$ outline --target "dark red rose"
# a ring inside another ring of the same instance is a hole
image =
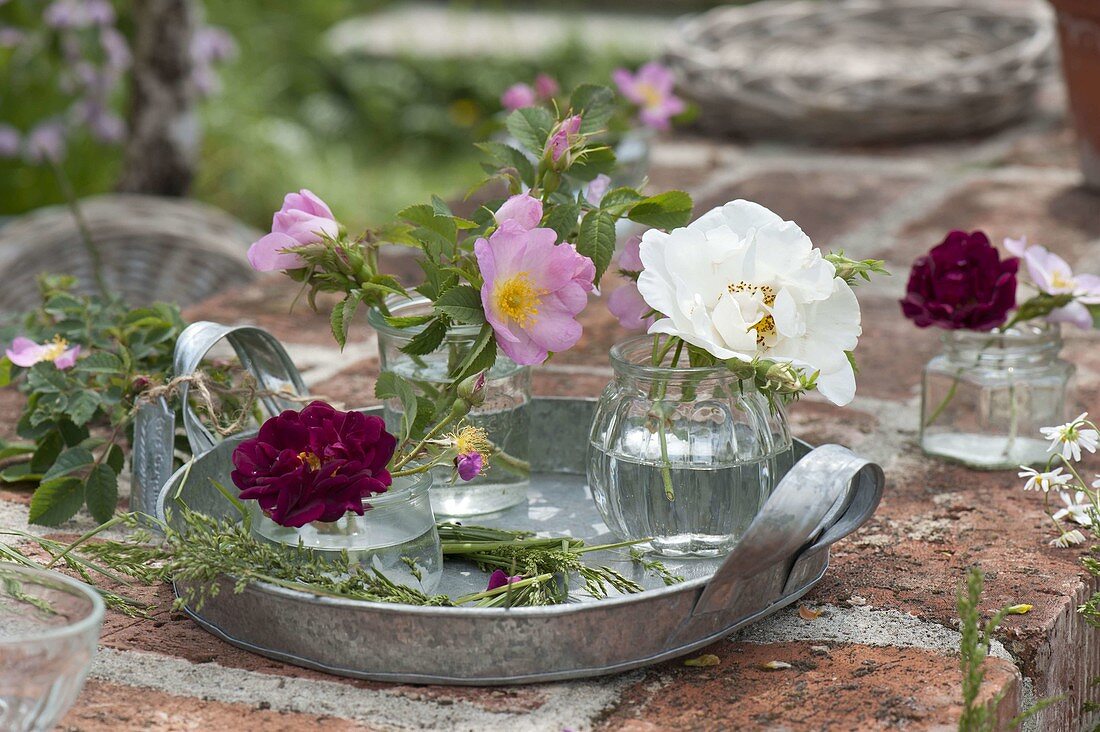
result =
[[[952,231],[942,243],[914,262],[909,278],[906,297],[900,301],[903,314],[919,327],[934,326],[952,330],[959,329],[987,331],[1006,323],[1008,312],[1016,306],[1016,273],[1020,261],[1016,258],[1002,259],[983,232]]]
[[[349,511],[362,515],[364,510],[363,500],[371,495],[385,492],[393,480],[386,468],[396,448],[396,438],[384,430],[383,419],[356,412],[342,412],[323,402],[315,401],[300,411],[289,410],[267,420],[261,427],[257,436],[243,442],[234,450],[232,480],[239,489],[241,499],[256,500],[264,512],[280,525],[297,528],[314,521],[335,521]]]

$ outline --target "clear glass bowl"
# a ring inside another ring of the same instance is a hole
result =
[[[350,512],[335,522],[314,522],[298,528],[279,525],[263,514],[256,501],[248,501],[252,516],[252,533],[271,542],[292,546],[302,545],[313,550],[320,556],[335,558],[345,551],[351,564],[375,568],[392,581],[431,593],[437,587],[442,576],[442,551],[429,495],[432,480],[431,473],[395,478],[388,491],[364,501],[365,510],[362,516]]]
[[[435,513],[442,516],[463,517],[497,512],[525,501],[530,480],[528,462],[530,433],[531,374],[529,367],[519,366],[499,352],[495,364],[488,374],[484,393],[485,403],[469,412],[467,423],[485,430],[490,441],[514,459],[510,461],[499,456],[491,461],[489,471],[471,481],[452,481],[452,469],[446,465],[435,469],[431,500]],[[425,356],[411,356],[401,351],[421,328],[398,329],[387,324],[380,312],[373,310],[368,315],[369,322],[378,332],[381,370],[395,373],[419,386],[423,395],[442,391],[451,383],[448,375],[467,353],[477,338],[479,328],[467,326],[452,329],[441,348]],[[420,315],[431,312],[431,304],[425,297],[410,300],[394,299],[387,304],[394,316]],[[384,402],[383,417],[390,432],[399,429],[403,412],[399,400],[391,399]]]
[[[651,539],[643,547],[665,556],[719,556],[728,552],[749,526],[793,461],[791,437],[782,405],[770,402],[751,382],[742,382],[723,368],[670,368],[649,366],[652,338],[646,335],[617,344],[610,352],[615,378],[604,391],[596,408],[588,451],[588,480],[599,512],[612,532],[624,540]],[[672,488],[672,501],[666,493],[666,475]]]
[[[1010,469],[1022,465],[1044,464],[1050,456],[1048,442],[1040,436],[1040,427],[1059,425],[1071,417],[1067,409],[1074,367],[1059,357],[1062,341],[1058,325],[1023,323],[1004,332],[947,331],[943,335],[944,350],[926,365],[923,372],[920,441],[924,453],[979,469]]]
[[[51,730],[74,702],[82,687],[94,656],[104,615],[104,604],[98,593],[86,585],[52,571],[24,567],[0,562],[0,731]]]

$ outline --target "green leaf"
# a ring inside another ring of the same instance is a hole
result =
[[[529,107],[516,110],[509,115],[506,121],[506,126],[510,134],[514,137],[526,148],[537,156],[541,156],[544,150],[547,139],[554,124],[554,120],[548,111],[539,107]]]
[[[435,235],[441,243],[454,244],[457,238],[458,228],[453,218],[449,215],[440,215],[432,205],[424,204],[418,204],[406,208],[398,213],[398,217],[406,220],[418,227],[421,233]]]
[[[349,294],[346,298],[334,306],[330,318],[330,327],[334,337],[341,349],[345,347],[351,322],[360,302],[359,297]]]
[[[125,457],[122,448],[117,444],[113,444],[108,448],[104,462],[117,474],[121,474],[124,466]]]
[[[569,175],[583,181],[591,181],[598,175],[611,173],[616,165],[616,159],[614,151],[608,147],[597,147],[595,148],[586,148],[573,164],[567,170]]]
[[[482,327],[478,336],[467,355],[451,374],[452,381],[457,382],[482,371],[488,371],[496,361],[497,349],[493,330],[491,325],[487,322]]]
[[[422,331],[418,333],[404,346],[399,350],[410,355],[425,355],[437,349],[443,341],[447,331],[447,326],[441,319],[435,319],[426,326]]]
[[[37,441],[37,447],[30,462],[31,472],[44,473],[55,463],[64,448],[64,439],[59,431],[53,430]]]
[[[118,501],[118,476],[108,465],[101,463],[95,465],[85,480],[84,489],[85,500],[92,515],[98,522],[103,523],[111,519],[114,514]]]
[[[84,483],[80,479],[72,477],[65,477],[41,483],[32,496],[30,504],[29,521],[35,524],[50,526],[56,526],[72,518],[84,504]]]
[[[533,184],[535,173],[533,164],[523,152],[511,146],[497,142],[486,142],[477,144],[478,148],[487,154],[501,167],[510,167],[516,170],[521,180],[529,186]],[[496,173],[495,169],[489,171]]]
[[[85,426],[78,427],[69,420],[63,419],[57,425],[66,446],[70,447],[75,446],[82,442],[89,437],[89,429]]]
[[[0,357],[0,388],[8,386],[11,382],[13,364],[7,356]]]
[[[431,314],[424,315],[402,316],[394,316],[390,315],[384,316],[385,322],[392,327],[402,329],[424,325],[433,320],[435,316]]]
[[[57,458],[45,473],[42,481],[46,482],[68,475],[94,462],[94,457],[90,451],[81,447],[74,447],[67,450]]]
[[[81,427],[91,420],[100,406],[101,402],[100,392],[85,389],[77,392],[70,397],[67,409],[69,418],[75,427]]]
[[[116,374],[122,371],[122,361],[114,354],[103,351],[96,351],[78,360],[77,367],[79,371],[91,373]]]
[[[595,283],[598,285],[603,274],[609,265],[615,249],[615,220],[610,214],[601,210],[594,210],[586,214],[581,224],[577,245],[577,252],[592,259],[596,269]]]
[[[580,218],[581,206],[575,201],[552,206],[543,224],[557,233],[556,242],[566,241],[576,229]]]
[[[1096,329],[1100,329],[1100,304],[1086,305],[1093,319],[1093,327]]]
[[[633,206],[644,199],[642,195],[632,188],[621,187],[608,191],[600,202],[600,208],[603,209],[616,216],[620,216],[627,213]]]
[[[435,309],[445,314],[457,323],[477,325],[485,322],[485,316],[481,299],[479,292],[469,285],[459,285],[446,290],[435,304]]]
[[[418,407],[415,421],[411,428],[411,435],[414,439],[424,434],[431,425],[434,419],[435,413],[435,407],[432,400],[423,396],[417,396]]]
[[[31,470],[29,463],[21,463],[7,467],[0,473],[0,482],[7,483],[36,482],[40,482],[42,478],[42,474]]]
[[[380,399],[388,399],[395,398],[400,401],[402,409],[402,441],[409,439],[416,421],[419,404],[415,391],[411,383],[393,372],[383,372],[378,378],[375,388],[375,396]]]
[[[614,112],[614,104],[615,96],[611,89],[604,86],[589,84],[582,84],[575,89],[570,100],[570,105],[573,112],[582,115],[580,133],[588,135],[604,130],[607,126]]]
[[[644,199],[631,208],[628,215],[631,220],[651,227],[668,230],[687,225],[691,218],[693,203],[691,198],[686,192],[674,190],[655,195]]]

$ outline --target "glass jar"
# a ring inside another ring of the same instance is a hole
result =
[[[0,729],[15,732],[52,729],[74,702],[82,687],[94,656],[104,615],[104,604],[98,593],[89,586],[54,572],[0,562]]]
[[[752,382],[739,380],[725,368],[672,368],[651,366],[652,337],[640,336],[614,346],[610,354],[615,377],[602,394],[595,413],[588,450],[588,479],[598,510],[611,531],[624,540],[651,538],[642,548],[667,556],[721,556],[735,545],[793,462],[792,442],[783,406],[765,397]]]
[[[438,585],[442,575],[442,551],[429,496],[432,479],[429,472],[394,478],[389,490],[364,501],[364,512],[362,516],[349,512],[335,522],[312,522],[299,528],[283,526],[274,522],[261,511],[256,501],[247,501],[252,515],[252,532],[269,541],[290,546],[301,545],[312,550],[323,558],[335,558],[345,551],[350,564],[377,569],[392,581],[431,593]]]
[[[530,425],[531,368],[518,365],[499,352],[494,365],[488,373],[484,390],[484,403],[470,411],[466,418],[467,423],[485,430],[490,441],[505,454],[492,457],[486,472],[470,481],[453,481],[452,469],[445,464],[435,468],[431,499],[434,512],[440,516],[463,517],[492,513],[525,502],[530,478],[528,461]],[[415,384],[423,395],[432,397],[442,392],[451,382],[448,375],[463,359],[476,340],[479,328],[470,326],[452,328],[440,349],[423,356],[411,356],[400,350],[419,332],[418,328],[398,329],[388,325],[379,311],[372,310],[367,318],[378,333],[381,370],[393,372]],[[431,304],[425,297],[409,300],[395,300],[387,304],[393,316],[409,316],[431,313]],[[399,400],[389,399],[384,402],[383,416],[390,431],[399,429],[403,412]]]
[[[1004,332],[947,331],[942,335],[944,350],[924,367],[922,386],[920,444],[926,454],[961,463],[976,469],[1008,469],[1023,465],[1046,464],[1049,443],[1040,436],[1040,428],[1064,423],[1070,416],[1066,408],[1074,367],[1059,357],[1062,344],[1060,327],[1046,323],[1021,323]]]

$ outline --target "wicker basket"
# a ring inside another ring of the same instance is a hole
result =
[[[682,22],[666,53],[684,93],[699,104],[701,127],[715,133],[838,144],[891,142],[962,136],[997,128],[1028,113],[1036,92],[1052,63],[1053,25],[1039,10],[916,0],[843,0],[839,2],[764,2],[745,7],[722,7]]]
[[[160,300],[187,305],[201,300],[226,287],[248,281],[254,274],[245,257],[248,246],[260,234],[219,209],[190,200],[123,194],[111,194],[82,200],[81,209],[103,262],[104,277],[108,288],[136,306]],[[81,292],[93,292],[92,263],[68,207],[56,206],[34,211],[0,228],[0,271],[5,274],[4,287],[0,288],[0,312],[19,312],[36,306],[40,300],[34,276],[41,273],[71,274],[78,278]]]

